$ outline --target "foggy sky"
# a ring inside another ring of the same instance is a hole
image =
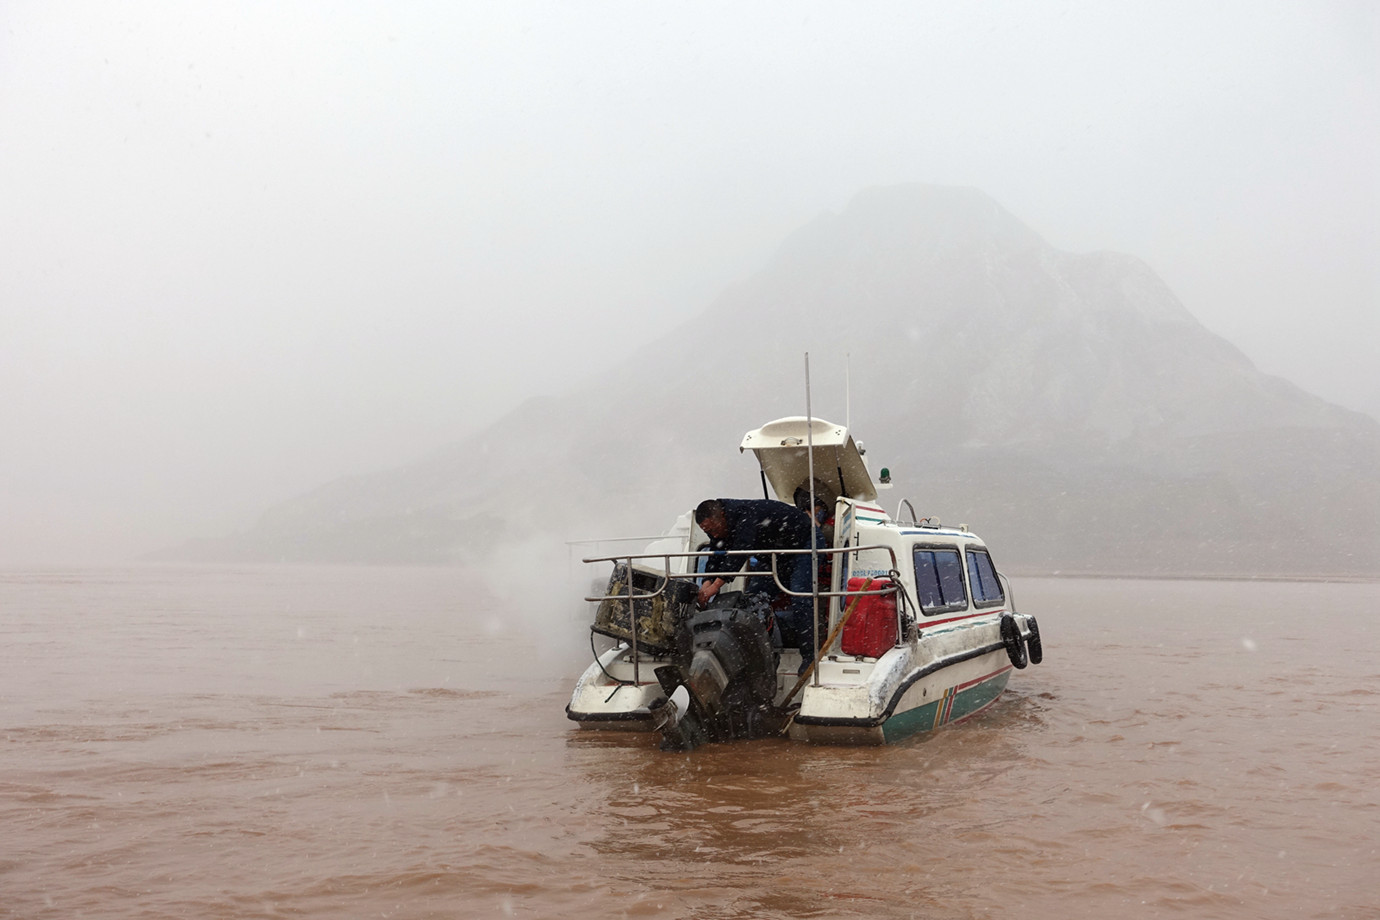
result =
[[[1146,259],[1202,322],[1240,347],[1262,368],[1345,406],[1380,416],[1377,304],[1380,19],[1371,3],[1161,3],[1134,10],[1102,3],[616,4],[8,3],[0,13],[0,565],[115,558],[248,526],[268,504],[334,478],[412,460],[493,420],[526,398],[602,370],[619,354],[691,318],[726,285],[760,267],[787,233],[870,186],[915,181],[980,187],[1061,249],[1126,251]]]

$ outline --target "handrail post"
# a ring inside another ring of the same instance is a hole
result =
[[[811,622],[812,630],[813,660],[817,661],[821,652],[819,640],[818,554],[815,508],[816,496],[813,445],[813,423],[811,397],[809,363],[809,353],[805,352],[805,361],[807,425],[807,459],[809,495],[807,513],[810,523]],[[814,681],[817,687],[819,682],[818,669],[816,667]],[[794,573],[794,565],[800,564],[798,560],[792,563]]]

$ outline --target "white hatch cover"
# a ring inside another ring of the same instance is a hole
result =
[[[789,417],[776,420],[746,434],[740,446],[740,451],[753,451],[773,490],[782,501],[791,502],[796,489],[809,486],[809,452],[807,445],[813,443],[816,490],[829,506],[840,496],[875,502],[876,491],[862,456],[846,428],[818,418]]]

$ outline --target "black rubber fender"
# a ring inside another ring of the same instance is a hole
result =
[[[1026,641],[1026,646],[1029,662],[1033,664],[1040,664],[1043,659],[1042,643],[1037,622],[1034,616],[1027,616],[1027,623],[1029,631]]]
[[[1028,663],[1027,651],[1018,626],[1011,614],[1004,614],[1000,621],[1000,634],[1009,658],[1013,666],[1018,669],[1024,669]]]

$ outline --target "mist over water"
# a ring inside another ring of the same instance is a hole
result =
[[[1014,673],[1007,694],[982,717],[891,748],[828,748],[762,741],[667,755],[650,738],[580,731],[563,717],[586,625],[575,597],[520,610],[475,573],[443,568],[142,567],[0,571],[0,739],[5,751],[0,780],[0,913],[17,917],[528,917],[979,918],[1012,911],[1027,917],[1353,918],[1375,916],[1373,874],[1380,837],[1380,674],[1372,650],[1380,588],[1373,584],[1015,579],[1018,606],[1040,618],[1046,663]]]
[[[138,0],[81,10],[17,1],[0,7],[0,243],[0,562],[120,561],[184,541],[248,529],[267,507],[339,478],[406,463],[472,434],[534,396],[559,393],[679,328],[768,261],[789,235],[872,188],[915,182],[982,189],[1057,247],[1074,252],[1118,250],[1145,260],[1206,326],[1239,347],[1262,368],[1356,411],[1380,413],[1376,376],[1377,125],[1376,8],[1365,2],[1290,5],[1161,3],[1136,8],[1093,3],[873,3],[865,10],[814,3],[586,7],[546,2],[473,6],[282,3],[198,7]],[[869,295],[850,291],[853,323]]]

